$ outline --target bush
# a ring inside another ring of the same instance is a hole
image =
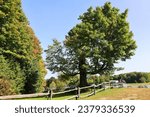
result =
[[[69,87],[74,86],[78,86],[79,84],[79,75],[73,76],[69,76],[62,74],[61,73],[58,77],[58,81],[59,80],[62,82],[67,83],[65,84]]]
[[[56,90],[59,91],[64,91],[66,87],[67,86],[65,82],[58,80],[55,81],[56,85]]]
[[[56,87],[57,87],[55,82],[53,80],[49,86],[50,89],[56,89]]]
[[[142,77],[139,79],[141,83],[145,83],[146,82],[146,78],[144,77]]]
[[[13,92],[11,88],[11,85],[10,81],[0,78],[0,96],[6,95],[10,95],[14,93]]]
[[[16,62],[10,58],[10,60],[6,59],[3,55],[0,55],[0,78],[6,80],[11,81],[11,87],[13,91],[17,94],[21,93],[24,89],[24,80],[25,78],[24,73],[21,68],[19,63]]]
[[[89,75],[88,82],[90,84],[99,84],[103,82],[107,82],[112,78],[110,76],[106,75],[96,76],[98,75],[91,75],[90,77]]]

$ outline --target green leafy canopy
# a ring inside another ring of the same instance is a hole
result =
[[[122,13],[120,13],[119,9],[112,6],[110,2],[106,2],[103,7],[96,7],[95,9],[91,7],[84,13],[78,19],[82,21],[70,30],[66,36],[66,38],[63,45],[55,40],[53,45],[50,45],[47,51],[47,59],[46,57],[47,65],[48,69],[49,69],[54,72],[63,72],[64,74],[73,75],[80,74],[80,85],[83,79],[86,79],[86,74],[106,74],[111,73],[116,69],[114,65],[116,63],[120,60],[124,61],[134,55],[134,52],[136,48],[136,43],[134,39],[133,41],[133,33],[130,29],[127,19],[128,10],[126,10]],[[84,80],[82,84],[84,85],[86,84],[86,80]]]
[[[39,92],[43,91],[44,80],[45,72],[46,74],[45,69],[44,62],[43,62],[41,54],[42,54],[42,50],[40,46],[40,43],[36,37],[33,31],[29,25],[29,23],[24,13],[23,12],[21,5],[21,0],[0,0],[0,79],[4,79],[2,81],[8,80],[8,82],[10,82],[11,86],[10,86],[13,91],[13,93],[19,94],[20,93],[28,93]]]

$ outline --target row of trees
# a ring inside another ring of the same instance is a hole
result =
[[[68,89],[73,88],[74,88],[78,87],[80,83],[80,79],[79,75],[73,76],[67,76],[60,74],[62,75],[58,75],[57,79],[56,77],[52,77],[48,79],[46,79],[46,87],[50,88],[51,89],[56,89],[56,91],[65,91],[63,90],[70,88]],[[99,84],[105,82],[109,82],[112,78],[112,76],[104,75],[100,76],[96,75],[88,75],[87,79],[87,83],[90,85],[95,84]]]
[[[140,72],[133,72],[129,73],[121,74],[113,76],[113,79],[117,80],[121,80],[119,79],[124,80],[125,80],[127,84],[128,83],[145,83],[150,82],[150,73]]]
[[[22,10],[21,4],[21,0],[0,0],[0,95],[16,94],[23,93],[28,93],[39,92],[43,90],[44,81],[44,77],[46,72],[45,68],[44,63],[41,56],[42,50],[39,40],[38,40],[33,31],[29,25],[29,23],[25,15]]]
[[[111,80],[123,80],[127,83],[145,83],[150,82],[150,73],[142,72],[130,72],[132,73],[127,73],[116,75],[111,76],[107,75],[101,75],[103,76],[95,75],[88,75],[87,80],[88,84],[99,84],[103,82],[109,82]],[[46,80],[46,86],[50,88],[51,89],[56,89],[56,91],[61,91],[66,90],[64,89],[68,87],[70,88],[74,88],[78,86],[79,86],[80,80],[79,75],[75,76],[73,76],[69,77],[64,75],[59,75],[56,79],[55,77],[51,77],[51,78]]]
[[[117,68],[113,65],[119,61],[124,61],[134,55],[134,52],[136,48],[136,44],[133,38],[133,34],[130,30],[129,24],[127,20],[128,9],[121,13],[119,9],[112,6],[110,2],[106,2],[103,7],[96,7],[95,9],[91,7],[84,13],[79,17],[80,23],[78,24],[69,31],[63,43],[54,40],[54,43],[48,47],[46,51],[47,55],[46,59],[47,67],[50,71],[55,72],[62,74],[60,78],[54,80],[49,84],[57,85],[57,87],[62,84],[62,82],[68,85],[74,84],[76,82],[81,86],[85,86],[91,83],[97,83],[101,82],[106,78],[100,78],[96,81],[95,75],[92,79],[88,78],[91,75],[99,74],[101,76],[108,75],[112,74],[115,70],[119,70],[121,68]],[[21,0],[0,0],[0,91],[0,95],[14,94],[25,93],[30,93],[39,92],[43,90],[44,81],[44,77],[46,72],[43,61],[41,55],[42,51],[39,40],[38,40],[30,26],[28,21],[23,12],[21,6]]]

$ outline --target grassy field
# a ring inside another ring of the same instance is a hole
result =
[[[84,99],[87,100],[150,100],[150,89],[146,88],[117,88],[115,89],[109,89],[105,91],[97,93],[96,95],[86,98]]]
[[[150,85],[150,83],[132,83],[128,84],[128,86],[132,86],[132,88],[120,88],[108,89],[104,91],[102,91],[93,96],[92,96],[85,98],[81,98],[81,100],[150,100],[150,88],[136,88],[139,86]],[[54,97],[53,100],[64,100],[74,95],[70,95],[66,94],[65,95],[61,95],[57,97]],[[47,97],[40,97],[36,98],[32,98],[20,99],[23,100],[47,100]],[[81,97],[87,95],[89,92],[85,93],[81,93]]]
[[[69,94],[65,94],[63,95],[58,95],[52,98],[52,100],[64,100],[73,96],[74,96],[76,95]],[[38,97],[34,98],[29,98],[17,99],[20,100],[47,100],[47,97]],[[91,90],[88,91],[80,94],[81,97],[85,97],[84,96],[89,94],[90,92],[91,94]],[[75,98],[72,99],[75,100]],[[49,98],[49,100],[50,100],[50,99]]]
[[[81,98],[81,100],[150,100],[150,89],[148,88],[116,88],[112,89],[107,89],[107,90],[96,93],[97,94],[86,98]],[[71,95],[69,96],[62,96],[53,98],[53,100],[64,100],[70,97],[71,97]],[[39,98],[33,98],[21,99],[24,100],[47,100],[47,98],[45,97],[41,97]],[[87,94],[88,93],[82,93],[81,96],[83,96]]]

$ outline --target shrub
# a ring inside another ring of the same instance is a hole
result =
[[[13,92],[11,88],[11,85],[10,81],[0,78],[0,96],[6,95],[10,95],[14,93]]]
[[[56,85],[56,90],[59,91],[64,91],[66,87],[67,86],[65,82],[58,80],[55,81]]]
[[[146,78],[144,77],[142,77],[139,79],[141,83],[145,83],[146,82]]]
[[[49,86],[50,89],[56,89],[56,84],[53,80]]]
[[[79,75],[73,76],[69,76],[62,74],[61,73],[58,77],[58,80],[65,83],[66,85],[70,87],[74,86],[78,86],[79,84]]]
[[[90,77],[89,75],[88,82],[90,84],[99,84],[103,82],[107,82],[112,78],[110,76],[106,75],[96,76],[98,75],[91,75]]]

